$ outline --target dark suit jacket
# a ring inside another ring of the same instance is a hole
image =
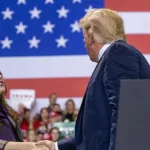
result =
[[[1,140],[11,141],[16,141],[21,142],[23,141],[23,137],[20,129],[17,125],[7,114],[7,112],[4,107],[0,104],[0,141]],[[1,148],[4,143],[3,141],[1,144],[1,141],[0,142],[0,146]]]
[[[114,150],[116,129],[117,117],[118,105],[120,85],[120,79],[150,79],[150,67],[148,63],[142,54],[136,49],[130,45],[123,41],[117,41],[111,45],[105,52],[103,56],[97,65],[93,73],[88,85],[87,89],[85,93],[76,124],[75,133],[75,138],[65,140],[58,142],[58,146],[59,150]]]

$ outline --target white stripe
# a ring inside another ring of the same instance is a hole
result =
[[[96,63],[91,62],[88,56],[86,55],[83,56],[65,56],[59,57],[61,56],[53,57],[28,57],[4,58],[0,58],[0,64],[4,64],[2,65],[1,66],[1,70],[4,75],[4,77],[8,79],[17,78],[60,78],[65,77],[63,78],[72,77],[90,77],[96,65]],[[150,64],[150,54],[146,54],[148,55],[144,55],[147,59]]]
[[[0,58],[0,62],[1,66],[0,68],[5,78],[9,79],[10,78],[52,78],[71,77],[89,77],[93,71],[94,67],[95,67],[96,63],[91,62],[88,56],[86,55],[82,55],[84,56],[67,56],[39,57],[10,57]]]
[[[149,63],[150,65],[150,54],[146,54],[144,55],[147,60]]]
[[[22,57],[10,58],[12,57],[6,58],[0,58],[1,70],[4,75],[4,77],[8,79],[17,78],[60,78],[65,77],[63,78],[72,77],[90,77],[96,65],[96,63],[91,62],[88,56],[86,55],[83,56],[65,56],[59,57],[61,56],[53,57]],[[147,59],[150,64],[150,54],[145,54],[147,55],[144,55]]]
[[[150,12],[119,12],[119,13],[123,18],[125,25],[125,30],[127,34],[150,34]]]

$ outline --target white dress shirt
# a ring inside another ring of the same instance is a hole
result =
[[[99,52],[98,57],[98,61],[99,61],[107,49],[113,42],[111,43],[105,44],[101,49]],[[57,142],[55,142],[55,146],[56,150],[60,150],[58,148]]]
[[[111,43],[105,44],[100,50],[98,56],[98,61],[99,61],[107,49],[113,42]]]
[[[60,150],[58,148],[57,142],[55,142],[55,146],[56,150]]]

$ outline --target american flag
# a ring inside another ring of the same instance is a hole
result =
[[[56,92],[60,98],[73,97],[82,97],[90,76],[96,64],[91,62],[88,56],[84,45],[82,32],[79,26],[79,21],[86,13],[94,8],[110,8],[118,11],[123,18],[125,23],[125,30],[127,34],[128,42],[135,46],[144,53],[147,59],[150,60],[149,50],[150,28],[150,0],[144,0],[143,2],[135,0],[1,0],[0,3],[0,68],[6,78],[8,89],[35,89],[37,94],[37,98],[44,99],[52,92]]]

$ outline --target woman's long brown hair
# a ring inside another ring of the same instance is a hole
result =
[[[20,116],[18,112],[17,112],[10,106],[8,104],[4,98],[3,97],[0,99],[0,103],[2,103],[2,104],[6,110],[9,116],[17,123],[19,122],[19,120]]]
[[[7,92],[6,82],[5,84],[5,88],[6,90],[4,94],[0,96],[0,102],[6,110],[9,116],[17,123],[19,122],[20,117],[19,113],[15,111],[12,107],[8,105],[7,101],[5,100],[5,96]],[[2,76],[1,72],[0,73]]]

